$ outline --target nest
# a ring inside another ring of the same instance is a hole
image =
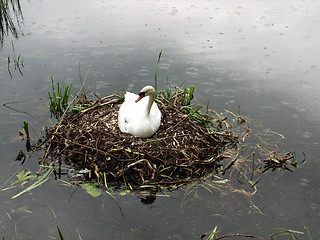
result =
[[[123,95],[116,94],[97,100],[88,107],[78,107],[78,111],[70,111],[64,116],[60,125],[47,130],[47,138],[51,139],[48,154],[54,159],[62,157],[65,163],[77,170],[91,169],[91,178],[103,179],[109,182],[134,186],[166,184],[164,185],[181,184],[201,179],[209,173],[221,170],[222,160],[228,156],[224,152],[235,147],[238,140],[230,131],[223,130],[219,127],[220,123],[207,114],[200,113],[200,107],[195,108],[191,107],[190,100],[186,101],[184,90],[177,89],[172,96],[168,97],[165,93],[160,93],[156,101],[162,113],[162,118],[160,127],[153,137],[148,139],[138,138],[120,131],[118,127],[118,112],[123,100]]]

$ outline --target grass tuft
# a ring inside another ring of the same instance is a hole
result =
[[[72,82],[70,86],[66,86],[65,87],[64,82],[60,88],[60,84],[58,81],[56,86],[55,88],[53,76],[52,78],[51,76],[52,86],[52,96],[49,91],[48,93],[50,102],[49,108],[51,113],[56,117],[60,117],[67,108],[68,106],[68,102],[70,94],[70,92],[73,84]]]

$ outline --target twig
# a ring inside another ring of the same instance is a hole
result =
[[[252,154],[252,169],[251,176],[250,180],[253,180],[254,171],[255,169],[254,165],[254,161],[255,157],[254,159],[255,153],[254,151]]]
[[[182,207],[183,207],[184,199],[185,201],[186,197],[190,195],[192,191],[193,192],[197,187],[195,187],[190,191],[189,192],[186,196],[185,195],[181,202],[180,209],[182,215],[184,215]]]
[[[241,146],[237,151],[237,153],[234,159],[228,163],[228,164],[222,172],[223,176],[225,174],[226,170],[227,170],[236,162],[241,151],[243,146]]]
[[[169,181],[150,182],[146,181],[147,184],[152,185],[170,185],[179,184],[193,182],[191,181],[195,181],[198,179],[187,179],[183,180]]]
[[[242,237],[255,238],[260,239],[264,239],[266,238],[257,237],[259,236],[249,235],[241,234],[237,233],[239,234],[232,234],[226,235],[219,237],[213,239],[213,240],[217,240],[229,237]]]
[[[17,112],[26,114],[30,116],[31,116],[31,114],[24,111],[18,110],[12,107],[8,106],[8,104],[24,103],[25,102],[31,101],[33,99],[31,99],[27,100],[14,102],[8,102],[3,104],[3,106],[8,108],[12,110]]]
[[[92,63],[91,62],[86,73],[86,75],[79,90],[77,94],[70,103],[65,110],[61,117],[59,122],[58,123],[55,127],[55,130],[51,138],[47,141],[49,141],[49,145],[47,149],[45,154],[40,161],[41,162],[43,163],[47,157],[49,153],[51,146],[52,141],[55,136],[55,135],[58,131],[58,130],[62,123],[66,114],[68,111],[70,107],[78,96],[80,95],[81,90],[82,90],[84,85],[87,78],[88,73],[91,67]],[[40,167],[40,171],[41,169],[43,167]]]
[[[260,182],[261,178],[260,178],[249,188],[252,188]]]

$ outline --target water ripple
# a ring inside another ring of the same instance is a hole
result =
[[[303,133],[302,136],[304,138],[311,138],[312,134],[313,133],[307,131]]]
[[[170,66],[170,63],[160,63],[159,68],[164,69],[166,69],[170,68],[171,64]]]
[[[123,68],[124,64],[120,62],[114,64],[114,68],[120,69]]]
[[[199,69],[196,67],[189,67],[188,69],[187,67],[186,73],[192,77],[194,78],[198,78],[199,76]]]
[[[138,75],[144,77],[149,75],[149,70],[148,70],[144,67],[142,67],[142,68],[134,72]]]
[[[96,90],[97,89],[106,88],[110,86],[111,85],[107,83],[102,81],[97,81],[95,85]]]
[[[300,180],[299,184],[303,186],[308,186],[310,181],[307,179],[304,178],[300,179]]]

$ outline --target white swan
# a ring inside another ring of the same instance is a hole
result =
[[[151,86],[145,86],[138,95],[130,92],[126,92],[124,102],[119,109],[118,122],[119,127],[122,132],[129,133],[137,137],[146,138],[151,137],[159,128],[161,121],[161,113],[157,105],[154,101],[156,93],[154,88]],[[149,98],[143,98],[147,96]]]

